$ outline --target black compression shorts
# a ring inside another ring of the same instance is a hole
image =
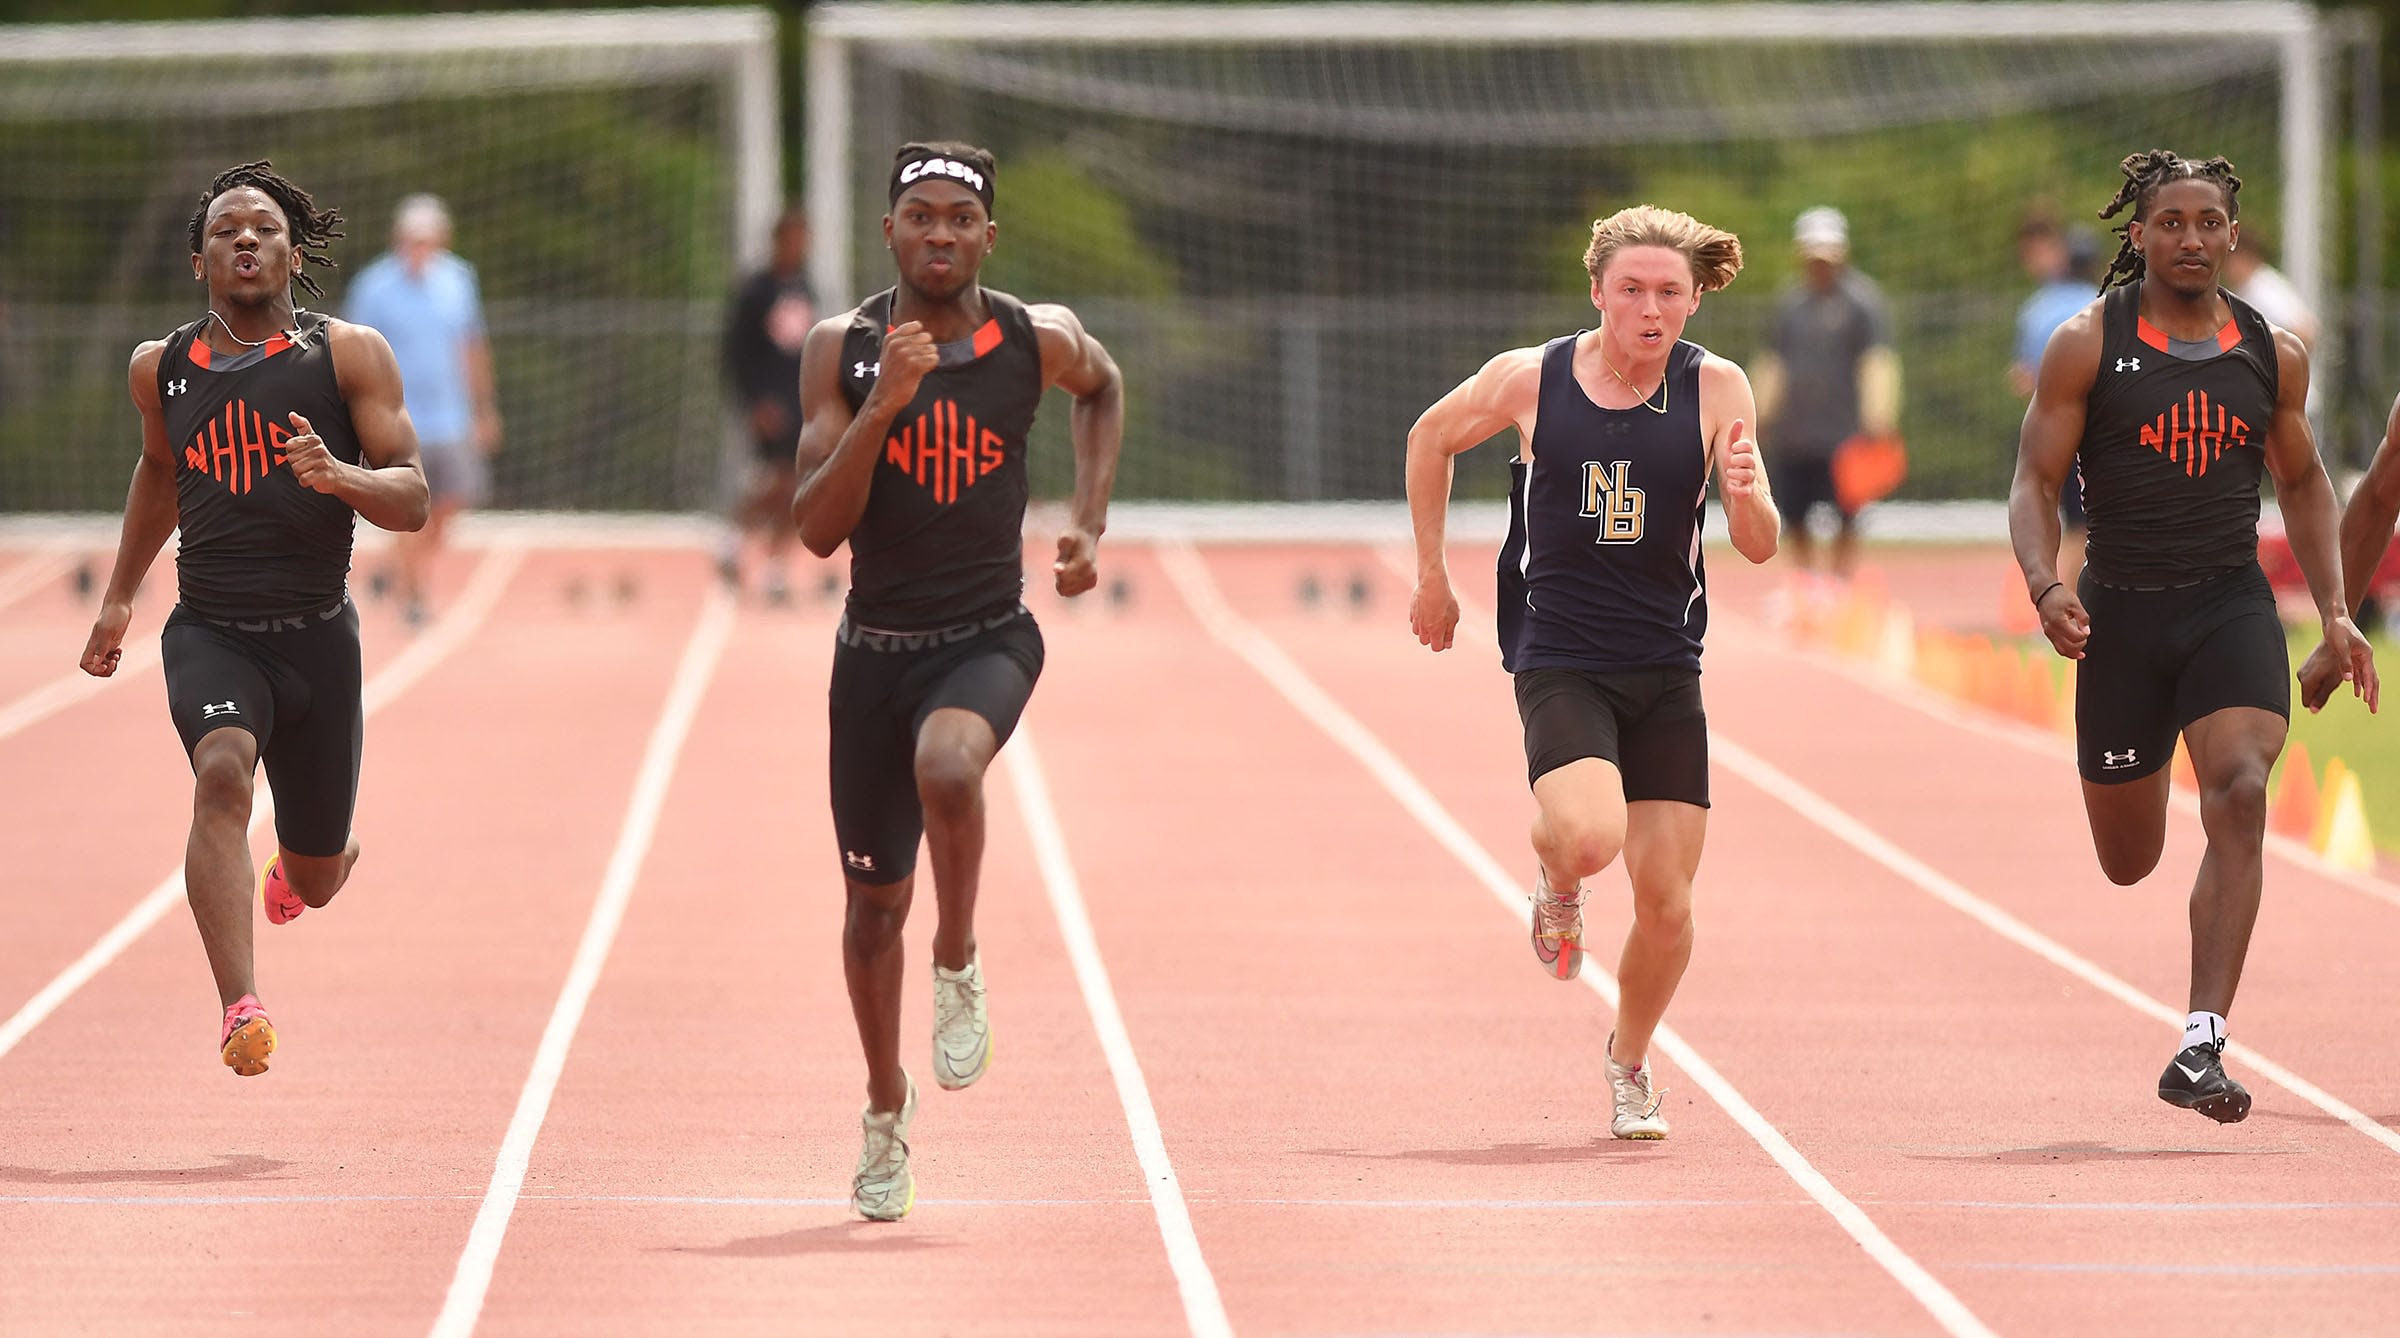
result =
[[[339,856],[348,846],[364,742],[359,616],[347,598],[332,610],[270,622],[222,624],[177,605],[168,618],[161,643],[170,710],[188,757],[208,734],[225,727],[241,728],[254,736],[275,803],[275,825],[280,846],[297,856]]]
[[[846,878],[865,884],[893,884],[912,874],[924,825],[914,769],[917,736],[929,714],[940,708],[969,709],[989,723],[1000,743],[1010,738],[1044,664],[1044,641],[1032,615],[1021,607],[1002,617],[919,634],[858,628],[845,619],[838,631],[829,692],[831,721],[830,779],[834,824]]]
[[[2091,621],[2091,634],[2075,677],[2078,767],[2085,780],[2103,784],[2130,782],[2152,774],[2171,762],[2176,736],[2193,722],[2223,708],[2252,707],[2289,717],[2292,680],[2287,645],[2270,584],[2256,562],[2193,585],[2155,591],[2102,585],[2085,571],[2078,592]]]
[[[1530,783],[1550,771],[1583,758],[1601,758],[1618,767],[1626,801],[1665,800],[1709,807],[1708,738],[1697,670],[1674,668],[1601,673],[1569,668],[1537,668],[1515,675],[1515,693],[1523,726]]]

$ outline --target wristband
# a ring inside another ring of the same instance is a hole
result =
[[[2063,580],[2056,580],[2046,587],[2033,598],[2033,606],[2038,610],[2041,603],[2050,591],[2063,587]]]

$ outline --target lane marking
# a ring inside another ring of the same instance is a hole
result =
[[[370,717],[405,692],[470,637],[485,620],[525,556],[521,547],[496,547],[482,559],[451,613],[422,638],[416,639],[362,687],[363,716]],[[185,899],[184,868],[179,864],[114,926],[0,1026],[0,1057],[4,1057],[47,1017]],[[273,814],[272,791],[262,785],[256,788],[248,834],[254,838]]]
[[[1304,716],[1353,757],[1522,924],[1531,924],[1525,891],[1377,737],[1323,691],[1277,643],[1233,611],[1190,544],[1171,542],[1159,545],[1159,558],[1172,583],[1214,638],[1241,657]],[[1654,1041],[1856,1242],[1952,1335],[1991,1338],[1992,1331],[1807,1160],[1734,1086],[1669,1026],[1661,1024]],[[1618,1005],[1617,981],[1589,960],[1580,978],[1614,1010]]]
[[[61,550],[36,550],[4,573],[0,573],[0,609],[4,609],[38,590],[70,569],[77,557],[73,552]]]
[[[1727,768],[1812,823],[1916,887],[2146,1017],[2180,1030],[2187,1013],[2157,1000],[1941,873],[1826,799],[1712,728],[1711,751]],[[2241,1041],[2227,1040],[2226,1055],[2396,1153],[2400,1153],[2400,1134]],[[1462,627],[1468,606],[1462,601]]]
[[[1233,1330],[1192,1225],[1188,1206],[1165,1145],[1158,1118],[1102,957],[1030,728],[1021,726],[1003,753],[1055,916],[1115,1085],[1192,1334],[1197,1338],[1231,1338]]]
[[[124,648],[116,671],[107,677],[95,677],[76,667],[0,707],[0,740],[8,739],[56,713],[158,666],[161,656],[158,638],[154,634]]]
[[[434,1338],[465,1338],[475,1328],[536,1143],[575,1036],[619,930],[656,831],[658,819],[697,710],[721,658],[735,619],[735,606],[723,586],[712,584],[689,638],[647,744],[620,832],[566,980],[544,1031],[442,1307],[430,1331]]]

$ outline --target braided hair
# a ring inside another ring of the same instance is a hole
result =
[[[2144,220],[2159,189],[2177,180],[2198,179],[2216,184],[2223,192],[2229,217],[2238,218],[2238,194],[2242,183],[2227,159],[2218,155],[2204,161],[2184,158],[2169,150],[2155,149],[2126,156],[2119,165],[2125,179],[2114,199],[2096,215],[2105,220],[2132,206],[2128,218],[2113,229],[2122,242],[2102,281],[2102,289],[2140,281],[2145,275],[2145,260],[2129,234],[2132,223]]]
[[[295,249],[305,261],[295,280],[308,294],[321,299],[324,293],[306,271],[307,264],[337,269],[338,265],[324,251],[331,240],[346,235],[337,227],[343,220],[339,209],[318,210],[311,195],[272,170],[270,160],[258,160],[226,169],[213,179],[188,222],[188,238],[193,254],[202,251],[202,235],[210,204],[228,191],[244,187],[257,189],[273,200],[285,215]]]

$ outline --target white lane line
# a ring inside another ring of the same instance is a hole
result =
[[[1772,633],[1738,618],[1724,620],[1745,640],[1768,643],[1777,650],[1947,725],[2034,753],[2072,775],[2073,753],[2071,742],[2054,733],[2036,729],[1956,703],[1914,683],[1893,678],[1820,651],[1788,644],[1776,645]],[[2302,841],[2271,831],[2266,836],[2267,851],[2312,874],[2391,906],[2400,907],[2400,886],[2378,876],[2337,866]],[[2198,824],[2199,797],[2178,787],[2170,791],[2170,807]]]
[[[1712,754],[1729,769],[1824,830],[1928,894],[2143,1015],[2180,1029],[2186,1013],[2155,999],[1952,880],[1764,760],[1712,729],[1710,735]],[[2283,1088],[2399,1154],[2400,1134],[2242,1042],[2228,1040],[2225,1052]]]
[[[1272,640],[1231,610],[1190,544],[1171,542],[1159,545],[1160,560],[1172,582],[1213,636],[1246,661],[1300,712],[1351,755],[1521,923],[1531,923],[1525,891],[1377,737],[1333,700]],[[1735,1087],[1669,1026],[1659,1026],[1654,1041],[1825,1211],[1951,1335],[1991,1338],[1992,1331],[1807,1160]],[[1613,1008],[1618,1006],[1617,981],[1589,960],[1580,977]]]
[[[94,677],[75,667],[0,708],[0,740],[7,739],[58,712],[157,666],[161,658],[157,636],[151,635],[125,648],[116,669],[109,677]],[[80,655],[80,646],[64,648]]]
[[[523,559],[520,547],[495,548],[482,560],[453,610],[429,633],[406,648],[363,687],[364,714],[371,716],[406,690],[467,639],[488,615]],[[79,958],[46,985],[0,1027],[0,1057],[4,1057],[38,1025],[184,899],[184,869],[179,865]],[[273,814],[272,792],[262,785],[256,790],[249,832],[254,836]]]
[[[1214,1279],[1203,1256],[1178,1177],[1169,1158],[1158,1118],[1101,955],[1064,835],[1029,727],[1021,726],[1003,753],[1062,936],[1114,1081],[1192,1334],[1197,1338],[1230,1338],[1233,1332]]]
[[[2180,1030],[2186,1013],[2157,1000],[1965,888],[1752,753],[1711,730],[1711,750],[1731,770],[1838,839],[1931,896],[2145,1016]],[[2398,1154],[2400,1135],[2244,1043],[2228,1040],[2225,1054]]]
[[[33,593],[68,570],[76,559],[73,552],[43,550],[32,553],[24,560],[0,574],[0,610]]]
[[[626,815],[575,956],[543,1034],[441,1310],[430,1331],[434,1338],[464,1338],[475,1329],[514,1208],[520,1199],[531,1156],[583,1016],[619,930],[655,833],[659,816],[696,712],[721,658],[734,621],[734,604],[723,588],[712,586],[689,638],[645,750]]]

